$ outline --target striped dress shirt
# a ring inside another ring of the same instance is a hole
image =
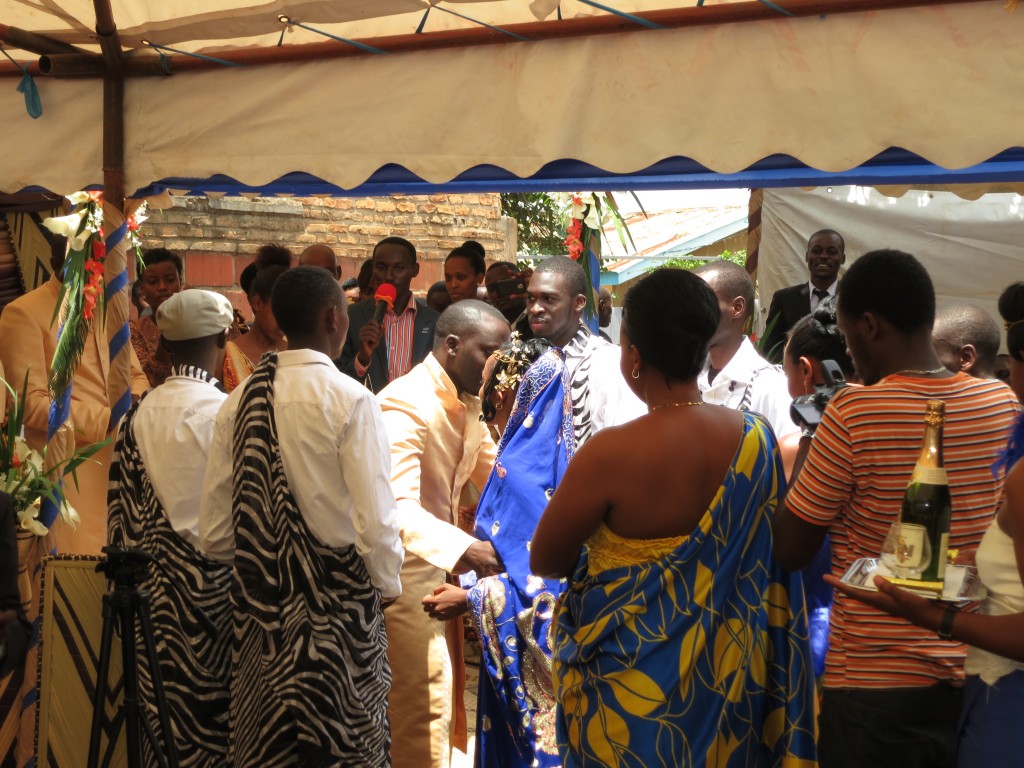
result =
[[[388,310],[382,318],[385,335],[386,353],[388,364],[388,382],[393,381],[409,372],[413,366],[412,356],[414,332],[417,304],[415,297],[410,296],[406,309],[397,315],[393,310]],[[356,374],[359,378],[366,376],[368,367],[361,364],[357,356],[353,361]]]

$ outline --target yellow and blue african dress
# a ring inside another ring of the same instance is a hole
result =
[[[772,558],[771,520],[783,486],[783,473],[774,435],[763,417],[745,412],[743,436],[726,478],[694,532],[686,537],[640,541],[624,539],[602,525],[589,540],[557,613],[553,657],[558,703],[558,739],[566,768],[597,766],[716,766],[742,768],[816,766],[815,695],[802,583],[798,573],[786,573]]]
[[[564,580],[544,580],[529,571],[529,544],[542,513],[573,454],[575,442],[567,376],[561,353],[552,349],[542,356],[526,371],[499,447],[498,458],[478,501],[475,536],[492,542],[507,572],[478,580],[469,593],[469,604],[481,637],[482,653],[477,722],[476,765],[492,768],[555,768],[563,764],[556,743],[554,686],[552,681],[550,639],[555,604],[567,584]]]

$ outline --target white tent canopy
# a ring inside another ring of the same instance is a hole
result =
[[[652,30],[633,24],[633,31],[524,42],[494,34],[506,42],[209,70],[128,79],[125,98],[126,187],[130,191],[169,177],[205,178],[221,173],[247,185],[262,185],[291,172],[303,172],[349,190],[383,167],[396,163],[429,182],[443,183],[476,166],[491,165],[525,178],[552,162],[570,158],[616,173],[633,173],[669,157],[691,158],[715,173],[734,173],[775,154],[789,155],[817,170],[840,171],[856,167],[891,147],[899,147],[949,170],[973,166],[1024,142],[1024,14],[1008,15],[1001,0],[790,18],[779,13],[760,21]],[[113,0],[113,16],[129,58],[157,55],[140,41],[207,53],[276,46],[282,13],[317,29],[387,45],[388,35],[414,32],[427,6],[416,0],[363,0],[254,3],[198,0],[165,3]],[[28,118],[14,79],[0,78],[0,108],[5,119],[0,191],[11,192],[34,185],[62,192],[101,182],[102,85],[100,80],[36,77],[45,113],[38,121]],[[97,51],[92,0],[54,0],[45,4],[6,4],[0,22]],[[430,11],[423,38],[477,25],[438,9],[447,8],[485,22],[503,25],[540,20],[556,26],[556,2],[448,2]],[[696,5],[696,0],[614,0],[607,3],[627,12]],[[574,0],[561,3],[563,16],[608,14]],[[288,46],[323,39],[307,29],[295,28],[284,36]],[[21,62],[36,58],[5,46]]]

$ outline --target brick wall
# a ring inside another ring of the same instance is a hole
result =
[[[259,246],[272,241],[288,247],[297,256],[308,244],[321,243],[331,246],[339,256],[344,278],[356,276],[363,261],[370,256],[374,244],[384,237],[395,235],[407,238],[416,245],[421,268],[412,288],[423,293],[434,282],[443,278],[443,259],[451,249],[472,238],[485,246],[488,261],[515,260],[517,234],[513,220],[501,217],[498,193],[346,198],[238,198],[172,197],[173,207],[151,211],[143,229],[145,247],[166,247],[182,256],[185,267],[185,281],[188,286],[216,289],[228,295],[236,306],[248,314],[248,308],[238,286],[238,275],[250,263]]]

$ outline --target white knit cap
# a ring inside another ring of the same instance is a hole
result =
[[[156,314],[156,323],[165,338],[170,341],[192,340],[214,335],[224,331],[233,324],[234,314],[230,301],[222,295],[214,292],[198,289],[187,289],[174,294],[160,305]]]

